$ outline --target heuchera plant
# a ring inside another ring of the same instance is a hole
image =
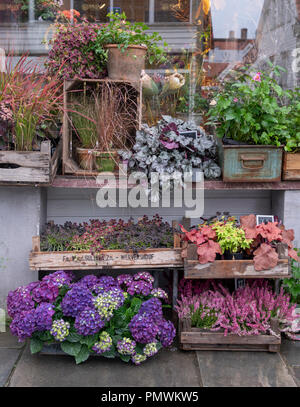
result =
[[[283,225],[278,226],[278,222],[269,222],[265,224],[256,225],[256,216],[252,214],[253,215],[244,216],[240,217],[241,226],[245,232],[246,238],[254,240],[248,252],[254,256],[254,264],[257,271],[269,269],[275,267],[278,262],[278,254],[276,250],[276,244],[283,243],[287,245],[288,249],[288,255],[296,261],[300,261],[295,250],[293,250],[294,231],[291,229],[286,231]]]
[[[32,353],[40,352],[46,344],[59,344],[62,351],[74,357],[77,364],[86,361],[90,355],[99,355],[109,358],[118,357],[125,362],[131,361],[137,365],[156,354],[161,347],[170,347],[176,334],[176,330],[171,322],[166,320],[163,315],[163,303],[167,298],[167,294],[163,289],[153,288],[154,279],[149,272],[140,272],[134,275],[121,275],[116,278],[109,276],[97,277],[93,275],[86,276],[74,283],[72,274],[62,271],[58,271],[45,277],[40,281],[34,282],[10,292],[7,298],[7,307],[8,313],[12,320],[10,327],[12,334],[18,337],[21,342],[30,337],[30,348]]]
[[[214,331],[220,331],[224,332],[224,337],[228,334],[235,334],[240,336],[266,334],[276,335],[272,328],[271,321],[275,319],[279,324],[279,329],[293,339],[297,339],[296,333],[300,331],[300,324],[295,311],[296,305],[290,304],[290,297],[284,293],[282,288],[278,295],[274,292],[268,281],[255,281],[248,284],[244,287],[236,290],[232,294],[220,284],[212,283],[214,289],[207,289],[201,292],[197,295],[182,296],[177,302],[176,310],[178,314],[179,318],[190,318],[193,326]],[[291,330],[291,324],[295,325]]]
[[[222,220],[214,222],[212,226],[213,229],[216,233],[217,237],[217,241],[221,247],[223,255],[225,251],[232,253],[238,253],[246,249],[250,248],[252,241],[251,239],[246,239],[245,232],[242,228],[238,227],[235,219],[229,220],[222,219]]]

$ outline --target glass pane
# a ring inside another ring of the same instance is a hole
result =
[[[132,21],[146,22],[148,21],[149,11],[149,0],[138,0],[140,1],[132,0],[114,0],[114,6],[117,12],[121,13],[124,12],[129,20]]]
[[[190,22],[190,0],[155,0],[155,22]]]
[[[82,17],[86,18],[90,21],[96,21],[103,22],[107,21],[107,17],[106,17],[109,12],[109,6],[110,2],[106,0],[101,1],[97,0],[75,0],[74,2],[74,6],[75,10],[79,11],[81,16]]]

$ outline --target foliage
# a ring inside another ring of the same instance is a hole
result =
[[[40,20],[51,20],[55,19],[59,9],[63,4],[63,0],[34,0],[34,9],[36,18]],[[15,5],[17,6],[24,16],[27,16],[29,8],[29,1],[27,0],[14,0]]]
[[[272,69],[270,73],[259,72],[255,74],[249,74],[245,71],[240,72],[238,77],[225,83],[223,89],[215,97],[215,101],[211,103],[211,107],[209,113],[209,120],[208,124],[213,124],[217,126],[216,132],[219,137],[225,137],[242,143],[264,145],[274,145],[279,146],[284,143],[289,134],[289,122],[288,118],[291,108],[286,105],[286,101],[291,97],[289,91],[285,91],[278,85],[277,80],[283,68],[272,65]]]
[[[200,264],[205,264],[209,262],[213,262],[216,258],[216,254],[222,254],[222,250],[220,245],[216,241],[217,235],[213,228],[209,225],[203,224],[205,225],[199,225],[197,229],[193,229],[190,231],[186,231],[182,225],[180,225],[181,229],[184,234],[184,239],[193,243],[197,245],[197,249],[198,259]]]
[[[150,127],[144,123],[141,130],[136,132],[136,141],[132,151],[120,151],[120,154],[124,160],[128,160],[128,166],[133,171],[140,171],[146,174],[150,183],[152,173],[162,174],[179,178],[178,183],[184,172],[192,173],[193,167],[203,171],[206,178],[211,179],[218,178],[221,174],[220,168],[216,163],[216,142],[212,135],[207,135],[201,127],[197,127],[194,123],[187,122],[167,116],[163,116],[156,126]],[[181,132],[192,131],[197,131],[197,138],[190,137],[180,134]],[[168,182],[160,178],[160,186],[163,188],[168,188]]]
[[[97,120],[95,105],[92,100],[85,100],[82,98],[78,102],[79,105],[73,105],[71,108],[72,111],[71,116],[72,125],[74,128],[80,140],[82,147],[87,149],[89,148],[91,149],[96,147],[97,139],[97,131],[96,118]]]
[[[30,151],[34,149],[38,149],[38,142],[40,142],[40,137],[45,138],[47,134],[46,130],[52,125],[59,114],[62,110],[62,99],[61,86],[58,82],[57,77],[53,77],[49,79],[46,73],[42,71],[38,64],[32,62],[27,55],[22,55],[15,66],[14,63],[14,57],[11,53],[6,60],[6,72],[0,72],[0,122],[2,130],[0,136],[4,137],[0,142],[3,148],[21,151]],[[9,131],[9,134],[4,135],[5,131]]]
[[[212,227],[214,231],[215,230],[217,238],[217,241],[221,247],[223,255],[225,251],[229,251],[231,253],[237,253],[243,250],[250,248],[252,241],[251,239],[246,239],[244,230],[238,227],[235,220],[231,221],[227,221],[223,219],[214,223]]]
[[[245,232],[246,238],[253,239],[252,245],[248,252],[254,256],[254,264],[256,270],[265,270],[276,266],[278,262],[278,254],[276,251],[276,244],[281,243],[286,244],[288,248],[288,255],[297,262],[299,260],[297,254],[293,248],[294,233],[293,229],[285,230],[284,225],[278,225],[278,222],[268,222],[267,224],[263,223],[259,225],[256,225],[256,219],[255,215],[249,215],[247,216],[242,216],[240,219],[241,226]]]
[[[90,250],[93,254],[102,250],[119,249],[128,251],[133,249],[135,252],[148,248],[173,247],[173,230],[171,226],[168,222],[164,222],[160,216],[156,214],[151,220],[145,215],[136,222],[131,218],[127,221],[112,219],[109,221],[101,221],[97,219],[77,225],[76,223],[67,222],[63,225],[59,225],[47,224],[46,230],[41,236],[41,250],[46,251],[81,250]]]
[[[118,13],[110,13],[106,16],[110,19],[110,22],[101,28],[98,33],[96,41],[92,44],[92,49],[96,50],[106,44],[118,44],[121,51],[125,52],[130,45],[143,45],[147,47],[147,54],[150,65],[156,62],[163,62],[166,60],[165,51],[163,47],[157,44],[162,41],[162,37],[156,32],[148,35],[146,31],[150,29],[147,25],[141,22],[134,22],[132,23],[127,20],[125,13],[120,14]],[[167,43],[164,43],[164,47],[167,47]]]
[[[286,292],[287,293],[291,296],[291,300],[293,303],[300,304],[300,267],[299,263],[294,260],[292,260],[291,265],[292,274],[291,278],[287,278],[283,280],[283,286]],[[300,249],[297,249],[298,255],[299,257],[300,255]]]
[[[295,312],[296,305],[291,305],[289,296],[284,293],[282,288],[278,295],[272,289],[268,281],[261,281],[257,280],[247,284],[245,287],[237,289],[232,294],[220,284],[213,283],[214,288],[210,290],[206,289],[197,295],[183,296],[177,302],[176,310],[178,314],[179,318],[190,318],[193,326],[211,330],[224,332],[224,337],[228,334],[236,334],[241,336],[252,335],[267,334],[276,335],[272,328],[272,320],[276,320],[279,324],[279,328],[282,332],[286,332],[290,331],[290,324],[295,323],[292,334],[300,331],[300,325]],[[295,339],[294,335],[290,335]]]
[[[152,295],[154,278],[147,272],[141,272],[134,275],[121,275],[116,278],[107,276],[97,277],[93,275],[86,276],[77,282],[72,282],[72,276],[62,271],[58,271],[24,287],[20,287],[16,290],[9,293],[7,301],[8,314],[13,318],[10,327],[13,335],[17,336],[21,342],[30,337],[30,348],[32,353],[40,352],[46,344],[59,344],[62,351],[74,357],[77,364],[84,362],[92,355],[99,355],[109,358],[119,357],[125,362],[131,361],[135,364],[139,364],[158,352],[161,347],[167,347],[171,345],[174,339],[176,332],[172,322],[164,320],[162,300]],[[42,291],[44,296],[43,303],[36,303],[34,294],[36,290]],[[46,300],[45,295],[50,292],[55,295]],[[147,288],[141,291],[136,290],[136,286]],[[146,326],[143,321],[148,321]]]
[[[300,126],[300,89],[296,89],[295,91],[289,91],[290,95],[290,101],[289,103],[290,111],[288,114],[287,119],[289,123],[289,133],[285,141],[285,151],[296,153],[300,152],[300,130],[299,132]]]
[[[81,236],[85,230],[83,225],[75,223],[69,222],[65,222],[64,225],[56,225],[52,222],[46,223],[45,229],[41,235],[40,240],[41,251],[63,251],[67,249],[71,241],[74,236]]]
[[[192,96],[193,109],[191,110],[195,113],[201,113],[203,114],[208,112],[209,108],[209,103],[208,99],[201,96],[201,94],[196,94]],[[190,110],[189,99],[189,95],[187,94],[188,95],[184,95],[179,98],[179,102],[177,108],[177,112],[188,113]]]
[[[70,20],[63,24],[58,22],[55,25],[55,32],[50,44],[52,47],[49,52],[45,65],[47,70],[47,74],[51,76],[58,75],[59,78],[69,80],[77,78],[100,79],[106,76],[106,72],[107,52],[98,44],[96,49],[94,48],[99,28],[99,24],[89,22],[83,19],[81,22],[74,21],[72,25]]]

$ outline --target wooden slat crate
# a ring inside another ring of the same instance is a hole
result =
[[[272,320],[272,329],[277,336],[264,334],[258,335],[241,336],[234,334],[229,334],[225,337],[223,332],[217,332],[191,327],[191,319],[179,319],[179,337],[180,349],[185,350],[210,350],[233,351],[259,351],[280,352],[281,336],[277,325]]]
[[[294,153],[296,154],[291,153],[287,153],[285,152],[283,156],[283,168],[282,179],[286,181],[299,181],[300,179],[300,153]]]
[[[56,174],[59,164],[62,148],[62,143],[59,144],[51,158],[51,146],[50,141],[43,141],[41,144],[41,151],[29,151],[25,152],[21,151],[0,151],[0,184],[5,184],[14,185],[12,184],[28,185],[37,184],[50,185]]]
[[[101,79],[97,80],[89,79],[65,81],[64,84],[64,105],[63,128],[63,149],[62,158],[63,164],[62,168],[63,174],[70,174],[78,176],[98,176],[99,172],[94,170],[90,171],[81,169],[74,158],[75,153],[74,151],[72,139],[72,128],[68,112],[69,108],[71,95],[75,98],[76,92],[80,94],[81,89],[85,95],[87,86],[94,86],[97,90],[101,85],[109,84],[120,85],[128,87],[136,92],[136,103],[137,107],[136,112],[136,128],[140,130],[142,115],[142,88],[141,81],[137,84],[119,80]]]
[[[174,248],[151,248],[144,250],[139,250],[137,254],[131,251],[127,252],[123,250],[104,250],[93,256],[89,251],[72,251],[50,252],[44,252],[40,251],[40,236],[33,237],[33,248],[30,254],[29,261],[30,269],[35,271],[48,270],[82,270],[105,269],[118,269],[126,268],[130,269],[141,268],[174,268],[183,267],[183,263],[181,255],[180,238],[177,234],[174,234]]]
[[[197,246],[193,244],[189,244],[187,248],[183,250],[184,262],[184,277],[190,279],[207,279],[246,278],[285,278],[290,276],[290,272],[289,261],[286,248],[282,245],[278,245],[279,260],[277,266],[271,269],[260,271],[255,271],[253,260],[217,260],[212,263],[200,264],[198,260],[197,250]]]

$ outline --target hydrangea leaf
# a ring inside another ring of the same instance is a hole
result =
[[[80,350],[78,354],[75,357],[76,364],[79,364],[85,361],[89,358],[90,354],[89,350],[87,345],[82,345]]]
[[[68,342],[75,343],[81,341],[81,340],[83,337],[75,332],[70,332],[70,333],[67,338],[66,338]]]
[[[79,342],[73,343],[66,341],[61,343],[61,349],[66,353],[72,356],[74,356],[78,355],[80,351],[82,346]]]
[[[119,354],[120,359],[125,362],[129,362],[131,358],[131,356],[129,355],[123,355]]]
[[[87,345],[90,349],[97,341],[99,335],[97,334],[93,334],[95,335],[90,335],[83,337],[81,335],[80,343],[83,345]],[[69,336],[67,339],[69,340]]]
[[[32,354],[37,353],[41,351],[43,347],[43,341],[40,340],[36,338],[31,338],[30,343],[30,349]]]

